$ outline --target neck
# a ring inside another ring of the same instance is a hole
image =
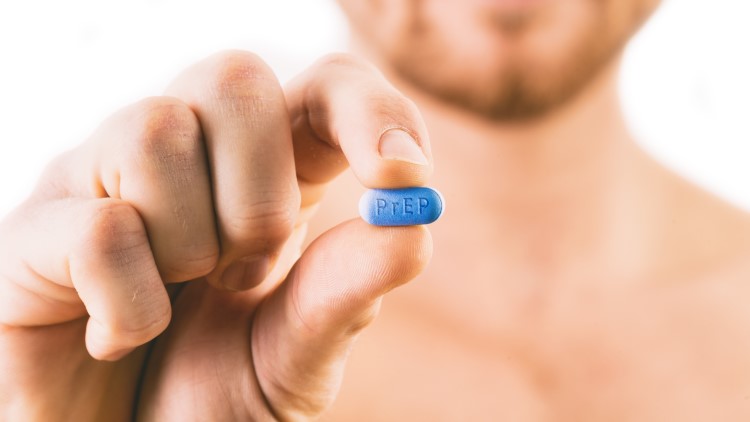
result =
[[[591,192],[604,176],[618,170],[625,158],[637,150],[622,117],[616,87],[616,62],[603,72],[579,95],[564,106],[547,115],[534,120],[519,122],[498,122],[488,121],[440,102],[401,83],[399,87],[418,103],[428,125],[436,155],[437,172],[452,173],[458,166],[470,171],[458,173],[464,175],[483,175],[492,193],[484,192],[484,197],[500,201],[504,204],[523,203],[532,200],[546,201],[554,197],[561,199],[576,197],[576,192]]]
[[[575,98],[549,115],[527,122],[490,122],[451,107],[393,78],[398,87],[419,104],[430,131],[436,166],[434,185],[443,190],[448,204],[447,217],[453,213],[453,228],[477,222],[478,237],[490,232],[486,245],[504,265],[517,267],[519,272],[533,277],[554,278],[579,277],[581,270],[592,271],[592,262],[602,264],[601,273],[636,269],[635,260],[643,257],[623,256],[622,250],[639,250],[638,228],[645,222],[638,221],[639,207],[646,199],[634,188],[642,183],[650,162],[635,144],[624,122],[617,94],[617,63],[612,63]]]

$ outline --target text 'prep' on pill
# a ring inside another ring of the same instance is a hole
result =
[[[443,212],[444,202],[441,194],[433,189],[425,187],[411,187],[398,189],[371,189],[364,193],[359,202],[359,211],[362,218],[370,224],[380,226],[403,226],[429,224],[437,220]]]

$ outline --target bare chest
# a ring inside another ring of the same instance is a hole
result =
[[[750,269],[739,272],[723,269],[696,278],[693,269],[678,267],[668,277],[656,276],[635,280],[615,280],[583,274],[580,282],[560,283],[519,270],[508,270],[534,253],[533,259],[545,258],[542,250],[498,248],[498,241],[508,233],[491,233],[491,221],[481,223],[460,213],[455,200],[444,217],[431,228],[435,242],[432,263],[420,278],[388,294],[376,322],[362,333],[350,357],[340,395],[325,420],[392,421],[411,420],[448,421],[464,420],[481,421],[750,421]],[[345,216],[325,213],[331,225]],[[680,244],[661,250],[666,256],[679,248]]]
[[[388,298],[375,325],[364,332],[352,354],[339,399],[326,420],[425,420],[613,421],[622,420],[750,420],[750,325],[738,292],[702,287],[685,288],[669,287],[647,291],[620,291],[610,293],[578,292],[579,298],[540,299],[523,305],[511,303],[524,295],[509,290],[508,300],[496,299],[494,309],[487,298],[467,303],[468,293],[457,293],[453,301],[441,302],[441,295],[429,294],[427,285],[442,281],[423,279]],[[472,289],[468,279],[464,289]],[[450,279],[449,270],[442,273]]]

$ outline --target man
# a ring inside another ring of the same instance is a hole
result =
[[[745,305],[750,289],[750,217],[660,167],[637,147],[620,116],[614,83],[622,47],[657,5],[655,1],[451,1],[341,0],[351,20],[356,51],[381,69],[391,84],[364,60],[344,55],[327,56],[282,89],[260,58],[244,52],[220,52],[188,69],[160,96],[128,106],[103,123],[85,144],[52,162],[29,199],[3,221],[0,231],[1,413],[8,420],[301,420],[321,416],[330,420],[746,420],[750,415],[750,317]],[[360,190],[428,184],[442,190],[449,211],[432,227],[372,227],[354,216]],[[383,294],[410,282],[389,294],[375,323]],[[348,165],[352,172],[333,181]],[[439,165],[431,179],[433,156]]]

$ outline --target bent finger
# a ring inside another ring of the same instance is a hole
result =
[[[97,196],[124,199],[136,209],[144,221],[157,264],[163,278],[168,282],[187,281],[207,274],[215,267],[219,252],[211,194],[211,187],[200,126],[195,116],[187,105],[175,98],[163,97],[151,97],[127,107],[105,121],[89,140],[85,148],[89,150],[89,163],[82,165],[83,171],[90,172],[89,168],[97,168],[102,190]]]
[[[260,58],[250,53],[239,51],[229,51],[212,56],[191,67],[175,80],[166,92],[188,104],[199,119],[205,139],[213,193],[213,200],[221,247],[221,255],[215,269],[207,278],[212,284],[238,290],[251,287],[264,279],[293,227],[299,207],[299,191],[296,184],[289,118],[283,92],[273,73]]]
[[[17,224],[7,234],[15,247],[12,259],[27,265],[13,276],[14,284],[4,284],[2,320],[12,325],[32,326],[65,322],[88,314],[89,318],[86,334],[86,343],[89,354],[98,359],[117,359],[134,348],[151,340],[164,330],[169,322],[171,311],[168,294],[158,272],[143,222],[135,209],[123,201],[112,199],[63,199],[38,205],[24,222],[17,218]],[[40,245],[37,239],[48,239],[47,243]]]
[[[353,56],[345,54],[332,54],[321,59],[285,87],[292,123],[296,169],[302,192],[302,205],[312,204],[319,199],[323,185],[349,166],[363,185],[370,188],[391,188],[424,185],[432,172],[432,158],[428,134],[420,113],[415,104],[394,88],[375,67]]]

